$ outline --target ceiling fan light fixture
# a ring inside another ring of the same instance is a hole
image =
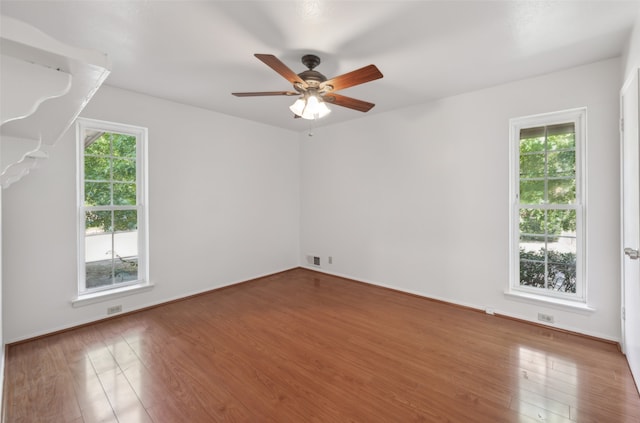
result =
[[[253,55],[279,74],[292,84],[295,91],[237,92],[231,94],[238,97],[267,96],[285,95],[290,96],[301,96],[288,108],[298,117],[310,120],[321,119],[332,112],[326,103],[351,109],[362,112],[368,112],[375,104],[334,93],[341,90],[375,80],[384,77],[374,64],[328,79],[323,75],[315,70],[316,66],[320,64],[320,58],[312,53],[302,57],[302,63],[309,69],[300,73],[296,73],[274,55],[257,53]]]
[[[298,98],[294,104],[289,109],[296,115],[309,120],[319,119],[324,117],[330,113],[331,111],[323,100],[313,93],[302,97]]]

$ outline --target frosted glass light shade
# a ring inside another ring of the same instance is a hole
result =
[[[315,95],[310,95],[306,97],[297,99],[295,103],[289,109],[296,115],[308,120],[318,119],[327,115],[332,111],[327,106],[324,101],[322,101]]]
[[[292,112],[296,115],[298,116],[302,116],[304,108],[306,103],[304,99],[302,98],[298,98],[295,102],[294,104],[289,107]]]

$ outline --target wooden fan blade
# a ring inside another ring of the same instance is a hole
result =
[[[286,79],[292,84],[299,83],[306,86],[306,83],[293,71],[289,68],[281,61],[273,55],[267,54],[254,54],[254,56],[270,67]]]
[[[269,92],[242,92],[232,93],[232,95],[239,97],[262,96],[277,96],[282,95],[289,96],[300,95],[300,93],[293,91],[273,91]]]
[[[336,91],[375,80],[383,77],[383,75],[374,64],[372,64],[353,71],[333,78],[322,83],[320,87],[332,86],[331,91]]]
[[[376,105],[375,104],[345,96],[337,94],[332,92],[323,96],[324,101],[333,104],[363,112],[367,112]]]

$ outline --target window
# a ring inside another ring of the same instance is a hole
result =
[[[511,274],[510,293],[549,297],[558,299],[585,302],[586,298],[583,257],[584,245],[584,158],[586,109],[576,109],[567,111],[521,118],[511,119]]]
[[[143,128],[86,119],[77,119],[78,167],[79,273],[78,293],[80,298],[84,295],[111,292],[115,289],[147,284],[147,223],[146,152],[147,130]]]

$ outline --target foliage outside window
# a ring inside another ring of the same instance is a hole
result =
[[[79,294],[102,291],[146,281],[146,194],[144,164],[144,154],[146,139],[146,129],[79,118],[77,127],[79,168],[79,248],[80,252],[79,269]]]
[[[511,120],[512,170],[512,251],[511,268],[512,280],[511,289],[526,292],[570,299],[583,300],[585,295],[582,271],[583,232],[582,227],[583,218],[581,160],[583,150],[585,109]]]

